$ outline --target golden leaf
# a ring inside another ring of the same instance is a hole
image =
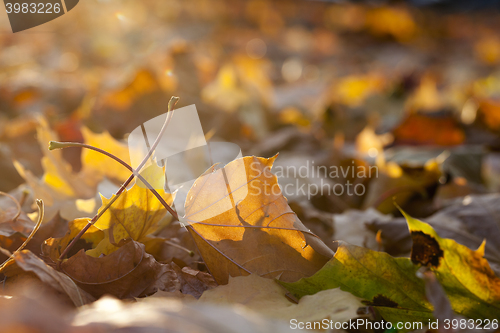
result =
[[[167,211],[156,197],[152,193],[149,189],[136,184],[130,189],[124,191],[102,215],[94,226],[104,231],[107,236],[94,249],[87,251],[87,255],[98,257],[102,254],[108,255],[118,249],[120,241],[127,239],[131,239],[139,242],[143,242],[147,240],[147,236],[157,230],[161,220],[170,216]],[[165,201],[170,204],[173,202],[173,195],[159,191]],[[114,196],[109,199],[101,196],[103,204],[99,211],[102,211],[105,206],[113,200]]]
[[[219,284],[226,284],[230,276],[246,275],[253,273],[270,278],[278,278],[284,281],[294,281],[313,274],[324,265],[333,254],[319,238],[305,228],[294,212],[290,208],[277,183],[277,177],[270,172],[275,157],[268,159],[256,157],[245,157],[233,161],[221,169],[207,173],[196,180],[188,194],[185,206],[186,218],[191,224],[188,229],[192,234],[206,264],[211,273]]]

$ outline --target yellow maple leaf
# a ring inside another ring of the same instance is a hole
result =
[[[121,241],[127,239],[131,239],[140,242],[148,240],[147,236],[156,231],[161,221],[170,216],[164,207],[149,189],[136,184],[131,188],[123,192],[102,215],[94,226],[99,229],[104,230],[107,235],[94,249],[87,251],[87,254],[97,257],[103,254],[107,255],[118,249]],[[173,196],[163,191],[158,192],[169,205],[173,202]],[[100,213],[114,198],[114,196],[109,199],[101,196],[103,204],[99,210]]]

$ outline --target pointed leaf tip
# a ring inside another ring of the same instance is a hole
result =
[[[484,257],[485,253],[486,239],[485,240],[484,238],[482,242],[476,251],[476,253],[477,253],[483,257]]]

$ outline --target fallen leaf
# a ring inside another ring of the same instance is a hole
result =
[[[267,60],[259,59],[252,59],[248,57],[240,56],[235,56],[232,60],[221,67],[214,81],[202,89],[201,93],[203,100],[216,106],[228,112],[233,112],[251,101],[262,100],[265,104],[269,104],[272,96],[273,87],[268,77],[268,69],[269,65]]]
[[[413,264],[409,258],[394,258],[386,253],[374,251],[342,242],[338,242],[338,248],[333,258],[319,271],[311,277],[302,279],[294,283],[279,282],[295,296],[300,298],[306,295],[313,295],[320,291],[339,287],[343,290],[349,292],[358,297],[365,299],[367,303],[377,309],[385,320],[392,322],[405,321],[425,321],[432,317],[432,305],[425,299],[425,287],[423,281],[415,275],[419,267]]]
[[[430,225],[408,216],[403,212],[407,220],[413,242],[411,257],[413,262],[430,268],[436,275],[448,296],[455,312],[470,318],[481,318],[498,319],[500,312],[500,280],[491,269],[489,263],[484,257],[485,242],[475,251],[450,239],[441,238]]]
[[[33,221],[22,211],[17,199],[8,194],[4,194],[0,199],[0,248],[8,251],[13,252],[21,246],[33,229],[35,225]],[[9,256],[3,250],[0,254],[0,262],[2,262]]]
[[[314,294],[318,291],[338,287],[366,300],[379,311],[383,318],[391,322],[404,321],[426,321],[432,317],[433,306],[426,300],[424,282],[415,274],[421,266],[425,266],[435,273],[438,280],[443,287],[450,301],[453,311],[460,315],[474,319],[498,319],[500,311],[500,280],[491,269],[487,260],[483,258],[484,254],[484,242],[476,252],[452,240],[440,238],[430,225],[412,218],[402,211],[406,218],[413,242],[411,258],[394,258],[386,253],[373,251],[340,242],[335,256],[319,271],[311,277],[292,283],[279,282],[297,297]]]
[[[88,149],[83,149],[81,158],[82,160],[83,172],[90,177],[95,177],[94,183],[99,183],[105,177],[115,180],[122,183],[129,177],[131,172],[120,164],[109,161],[109,157],[95,151]],[[116,140],[106,131],[99,134],[94,133],[85,127],[81,129],[85,143],[92,146],[98,147],[103,150],[116,156],[130,165],[129,148],[126,143]]]
[[[435,214],[426,219],[428,223],[432,225],[440,236],[444,238],[451,238],[461,244],[471,248],[478,248],[485,239],[485,257],[489,262],[497,264],[497,270],[500,265],[500,222],[497,215],[500,214],[500,196],[497,194],[486,194],[484,195],[471,195],[449,201],[446,206]]]
[[[80,218],[72,221],[68,223],[68,231],[63,237],[57,238],[50,238],[46,240],[42,246],[42,254],[55,265],[58,261],[60,256],[69,244],[88,223],[91,219],[87,218]],[[70,257],[81,249],[88,250],[96,246],[104,239],[105,235],[103,231],[91,225],[88,230],[82,235],[68,255]]]
[[[334,222],[334,228],[335,232],[333,236],[334,240],[340,240],[356,246],[360,246],[374,250],[378,250],[380,246],[376,240],[376,233],[370,230],[367,226],[370,222],[376,221],[387,221],[391,219],[389,215],[384,215],[372,208],[370,208],[364,211],[356,210],[348,210],[340,214],[336,214],[333,216]]]
[[[0,321],[2,324],[2,332],[7,333],[41,332],[62,333],[76,333],[71,326],[72,313],[65,304],[61,304],[58,299],[49,294],[40,293],[39,285],[29,284],[20,287],[23,288],[13,296],[0,296]],[[90,333],[91,331],[86,331],[82,330],[77,332],[80,333]]]
[[[209,270],[219,284],[227,284],[229,276],[247,275],[252,273],[271,278],[278,278],[284,281],[295,281],[302,277],[312,275],[325,264],[333,252],[317,237],[305,228],[288,205],[278,186],[276,177],[270,171],[274,158],[245,157],[232,161],[223,168],[212,172],[208,172],[197,179],[189,191],[185,205],[185,220],[189,221],[188,229],[191,233]]]
[[[45,205],[45,211],[44,222],[51,220],[59,210],[64,218],[71,220],[77,217],[82,217],[92,212],[85,211],[81,212],[78,208],[75,200],[93,198],[96,193],[97,183],[92,183],[91,178],[81,172],[77,174],[73,172],[70,164],[63,159],[62,151],[58,150],[51,151],[47,150],[47,146],[50,141],[57,141],[57,137],[43,117],[38,117],[37,138],[43,153],[42,164],[44,171],[43,179],[39,179],[30,171],[25,169],[21,163],[14,161],[14,165],[19,174],[24,178],[26,182],[33,190],[35,197],[44,201]]]
[[[414,86],[408,91],[409,95],[405,102],[405,107],[410,110],[422,111],[422,114],[411,114],[406,118],[406,122],[403,124],[409,125],[411,124],[410,120],[416,122],[413,124],[419,127],[419,125],[426,124],[432,125],[433,118],[440,118],[439,112],[434,114],[434,111],[439,110],[446,109],[448,105],[446,103],[446,97],[437,86],[441,83],[434,73],[430,72],[427,72],[422,74],[419,80],[415,78]],[[455,123],[451,117],[445,116],[440,120],[452,119],[452,124]],[[426,121],[426,113],[432,117]],[[425,137],[425,133],[420,133],[421,137]],[[444,136],[438,134],[439,138],[444,138]],[[415,115],[420,115],[420,117],[411,117]],[[438,128],[432,127],[433,131]]]
[[[312,295],[301,298],[298,304],[291,302],[286,296],[286,290],[271,279],[266,279],[251,273],[251,275],[230,278],[229,283],[204,292],[198,302],[217,304],[240,304],[266,317],[280,319],[290,322],[291,319],[295,319],[300,322],[320,322],[324,319],[342,323],[357,317],[357,309],[363,306],[358,298],[347,292],[343,291],[338,288],[325,290]]]
[[[194,296],[197,300],[202,295],[204,291],[208,290],[217,286],[217,284],[214,279],[211,275],[205,272],[198,271],[186,266],[181,269],[179,266],[172,262],[170,265],[176,273],[181,285],[180,290],[184,294],[188,294]]]
[[[379,156],[377,160],[377,172],[368,189],[362,208],[365,209],[372,207],[385,214],[393,212],[397,209],[393,204],[394,200],[398,205],[403,206],[415,195],[426,198],[429,190],[436,186],[441,175],[440,166],[437,159],[431,159],[422,165],[400,165],[393,161],[386,162],[383,156]]]
[[[478,333],[482,331],[481,328],[478,329],[477,325],[473,325],[475,329],[472,329],[469,324],[465,327],[458,325],[456,329],[453,326],[453,322],[459,323],[467,319],[454,313],[449,300],[443,288],[438,282],[434,273],[429,270],[422,273],[426,286],[426,296],[432,304],[434,308],[434,312],[433,312],[435,320],[432,322],[438,322],[438,331],[444,331],[453,330],[453,332],[462,333],[460,332]],[[448,328],[448,324],[451,320],[452,328]]]
[[[66,275],[57,271],[44,263],[41,259],[37,257],[29,250],[23,250],[13,254],[13,260],[6,264],[6,265],[0,272],[5,275],[8,279],[13,277],[17,278],[21,275],[35,274],[36,278],[57,291],[66,295],[73,302],[75,306],[82,306],[92,302],[96,299],[80,288]]]
[[[309,229],[313,232],[330,248],[334,250],[332,241],[334,232],[333,215],[318,209],[312,205],[310,201],[303,201],[301,202],[290,202],[290,208],[296,213],[298,218],[302,221],[305,227]]]
[[[485,257],[496,273],[500,275],[500,224],[498,220],[500,197],[496,194],[488,194],[484,195],[472,195],[462,198],[448,201],[443,208],[431,216],[425,219],[441,238],[449,238],[469,248],[478,248],[485,239]],[[384,249],[392,255],[408,255],[412,247],[410,233],[408,232],[407,223],[404,218],[396,218],[389,221],[376,220],[370,223],[369,228],[375,232],[381,231]]]
[[[94,225],[98,229],[104,230],[106,237],[94,248],[86,253],[97,258],[102,254],[108,255],[119,248],[118,244],[123,240],[130,239],[139,242],[146,242],[151,238],[147,237],[158,229],[160,221],[170,216],[166,209],[148,188],[134,184],[129,190],[125,190],[101,216]],[[172,204],[173,199],[172,195],[159,190],[163,198],[168,204]],[[102,205],[98,212],[100,212],[115,198],[115,194],[110,200],[102,196]]]
[[[180,285],[176,274],[169,265],[158,263],[153,256],[145,252],[143,244],[134,241],[130,241],[109,255],[97,258],[88,255],[82,250],[61,264],[62,271],[73,279],[81,288],[97,298],[105,294],[109,294],[119,298],[126,298],[146,296],[154,293],[158,290],[171,291],[179,290]]]

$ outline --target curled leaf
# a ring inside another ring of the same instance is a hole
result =
[[[17,277],[21,274],[33,274],[45,284],[62,293],[67,295],[76,306],[81,306],[89,303],[95,300],[92,296],[82,290],[66,275],[45,264],[42,260],[37,257],[31,252],[27,250],[24,250],[13,254],[12,259],[0,272],[4,274],[9,280],[9,277]]]
[[[61,264],[62,270],[76,282],[81,288],[97,298],[105,294],[109,294],[119,298],[127,298],[145,296],[152,294],[158,290],[171,291],[179,290],[180,286],[175,272],[169,265],[158,263],[153,256],[145,252],[144,245],[134,241],[130,241],[109,255],[97,258],[88,255],[82,250]]]

